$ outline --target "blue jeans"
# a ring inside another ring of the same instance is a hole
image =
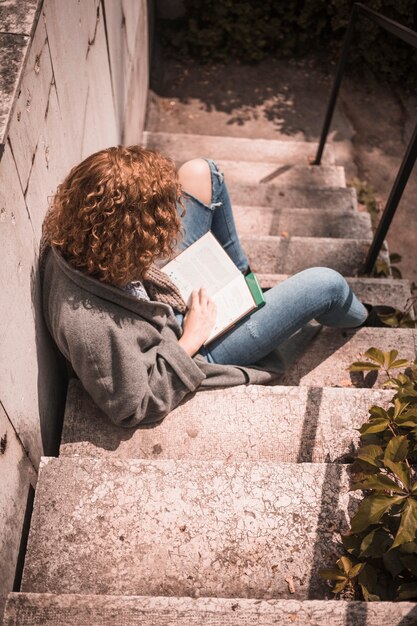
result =
[[[253,364],[280,346],[285,352],[281,359],[288,366],[303,346],[318,330],[309,330],[307,325],[312,320],[331,327],[357,327],[367,318],[367,311],[354,294],[344,278],[337,272],[329,268],[315,267],[299,272],[271,289],[265,293],[266,304],[245,318],[216,340],[201,349],[200,353],[211,363],[243,365]],[[210,207],[188,193],[183,195],[186,211],[182,219],[184,237],[178,248],[184,249],[207,232],[211,230],[239,269],[243,272],[248,266],[248,260],[241,246],[236,231],[230,199],[222,174],[213,161],[207,159],[211,171],[212,189],[212,201]],[[184,317],[176,314],[178,320],[181,325]]]

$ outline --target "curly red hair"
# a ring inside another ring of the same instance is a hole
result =
[[[118,146],[99,151],[90,156],[73,168],[58,189],[44,223],[44,231],[51,245],[59,249],[65,259],[75,267],[105,282],[122,287],[133,280],[142,278],[155,258],[169,256],[174,250],[180,229],[180,221],[176,207],[181,191],[174,163],[159,153],[136,146],[126,147]]]

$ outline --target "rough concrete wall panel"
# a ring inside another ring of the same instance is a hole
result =
[[[63,120],[71,138],[68,148],[72,151],[75,163],[81,158],[85,123],[85,111],[88,93],[88,76],[86,60],[89,50],[89,41],[94,41],[94,33],[97,17],[98,0],[80,3],[76,0],[68,0],[64,2],[55,2],[51,0],[47,0],[44,6],[43,11],[53,66],[59,104]]]
[[[37,146],[26,192],[26,202],[32,221],[37,241],[40,240],[42,224],[48,205],[48,198],[54,194],[57,186],[62,180],[73,163],[69,160],[74,156],[67,149],[70,139],[65,131],[54,86],[52,86],[49,96],[47,112],[45,118],[39,126]]]
[[[81,157],[83,158],[98,150],[118,143],[119,137],[114,105],[113,101],[111,80],[106,43],[104,20],[101,12],[96,25],[94,37],[94,43],[90,44],[86,61],[87,71],[87,76],[89,87],[84,119],[83,140]]]
[[[0,495],[0,527],[2,531],[0,535],[0,624],[6,597],[5,591],[12,588],[14,576],[14,569],[9,566],[16,562],[20,543],[20,539],[24,518],[29,486],[35,487],[36,481],[36,473],[25,452],[0,402],[0,482],[1,486]]]
[[[139,11],[139,16],[136,21],[137,25],[136,35],[134,48],[136,52],[134,58],[134,62],[129,80],[129,84],[126,111],[125,109],[124,142],[128,144],[140,143],[144,126],[148,85],[149,80],[148,63],[148,53],[147,4],[145,0],[138,0],[138,3],[128,3],[135,7],[135,11]]]
[[[27,186],[32,166],[32,158],[36,151],[39,137],[39,130],[43,125],[48,103],[49,95],[53,78],[52,68],[43,20],[41,19],[38,24],[23,73],[22,80],[10,127],[9,139],[11,143],[23,191]]]
[[[35,327],[33,321],[33,268],[36,246],[32,225],[27,212],[10,147],[6,146],[0,169],[0,222],[2,242],[2,262],[0,268],[0,288],[2,296],[0,300],[0,317],[2,321],[0,333],[0,398],[15,428],[35,463],[39,458],[41,453],[37,413],[38,408],[37,395],[37,369]]]
[[[111,69],[113,95],[113,99],[116,113],[118,128],[118,136],[121,137],[123,125],[123,116],[127,94],[126,79],[133,61],[132,60],[131,52],[128,48],[126,36],[126,31],[125,16],[123,12],[121,3],[110,0],[104,0],[108,46]]]

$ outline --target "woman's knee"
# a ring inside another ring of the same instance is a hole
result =
[[[349,294],[350,289],[344,277],[338,271],[325,267],[315,267],[308,270],[311,280],[315,282],[322,293],[325,293],[330,300],[334,301],[346,299]]]
[[[179,168],[178,173],[179,180],[184,191],[188,193],[202,202],[207,205],[210,205],[212,200],[212,190],[211,173],[209,165],[203,158],[196,158],[186,162]]]

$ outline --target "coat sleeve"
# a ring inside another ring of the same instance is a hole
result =
[[[91,324],[91,318],[85,319],[89,312],[84,312],[84,321],[73,336],[66,339],[70,362],[84,387],[96,403],[114,423],[124,427],[130,427],[159,421],[178,405],[185,396],[195,390],[206,376],[194,361],[181,347],[173,334],[167,340],[154,331],[154,336],[143,345],[143,335],[139,332],[135,337],[133,327],[127,328],[110,321],[105,323],[101,319]],[[144,330],[148,326],[148,322],[143,322]]]

